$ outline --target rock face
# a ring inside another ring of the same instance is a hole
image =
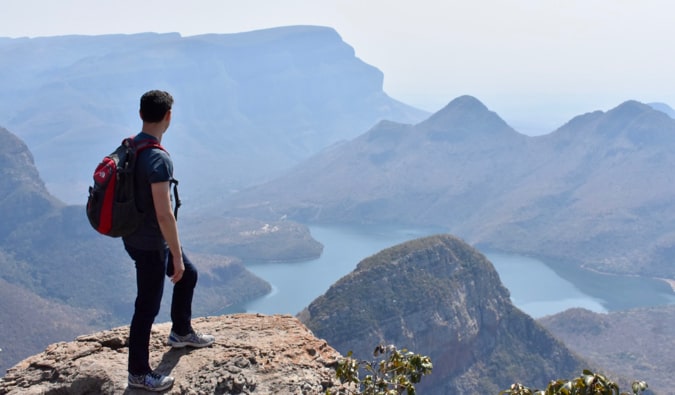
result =
[[[431,357],[434,366],[432,374],[420,383],[418,390],[425,395],[448,394],[496,394],[516,381],[542,388],[552,379],[575,376],[585,367],[583,362],[531,318],[512,305],[508,291],[501,283],[494,267],[482,254],[457,238],[447,235],[437,235],[404,243],[385,250],[360,262],[354,271],[341,279],[300,314],[300,318],[316,335],[325,339],[342,354],[352,351],[356,358],[368,358],[377,344],[389,344]]]
[[[200,349],[172,349],[164,344],[170,329],[170,322],[153,326],[150,349],[151,365],[160,372],[174,376],[176,381],[169,394],[222,394],[245,393],[276,394],[323,394],[327,388],[335,389],[333,366],[341,355],[324,341],[317,338],[296,319],[290,316],[241,314],[197,319],[192,322],[196,330],[216,335],[216,342],[212,347]],[[0,382],[0,395],[35,394],[130,394],[147,392],[127,389],[127,346],[128,326],[79,337],[73,342],[52,344],[42,353],[29,358],[11,368]]]

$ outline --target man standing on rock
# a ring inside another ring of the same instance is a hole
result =
[[[129,339],[128,386],[153,391],[162,391],[172,386],[175,378],[152,371],[149,362],[149,343],[152,324],[159,311],[163,292],[165,273],[174,285],[171,307],[172,329],[167,342],[171,347],[209,347],[215,340],[213,336],[196,333],[191,326],[192,298],[198,275],[196,268],[182,251],[176,220],[172,206],[170,185],[173,180],[173,163],[167,152],[162,149],[153,147],[140,151],[137,158],[135,173],[135,193],[139,209],[146,213],[143,223],[131,235],[123,237],[124,246],[130,257],[135,261],[137,289],[134,314],[131,322]],[[140,102],[141,132],[134,137],[135,141],[153,139],[160,143],[171,122],[173,98],[168,92],[153,90],[142,95]]]

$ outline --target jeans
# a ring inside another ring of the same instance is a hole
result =
[[[172,256],[168,249],[150,250],[143,250],[125,245],[128,254],[135,261],[137,288],[137,296],[135,302],[135,309],[130,328],[128,370],[131,375],[139,375],[151,372],[149,361],[149,343],[152,325],[160,309],[165,279],[164,275],[170,276],[174,273]],[[180,281],[174,285],[171,306],[172,331],[180,335],[186,335],[192,331],[191,322],[193,292],[197,282],[198,274],[195,267],[183,252],[185,271]]]

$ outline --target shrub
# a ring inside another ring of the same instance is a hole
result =
[[[512,384],[510,389],[501,391],[499,395],[604,395],[628,395],[627,392],[620,392],[619,386],[602,375],[594,373],[588,370],[584,370],[581,376],[572,380],[558,380],[550,382],[545,390],[532,390],[519,383]],[[641,393],[649,387],[645,381],[634,381],[632,384],[632,390],[635,395]]]
[[[335,376],[344,383],[350,383],[354,385],[353,390],[343,389],[336,393],[326,392],[326,395],[347,395],[351,394],[374,395],[396,395],[403,394],[412,395],[416,394],[414,385],[420,382],[422,377],[431,373],[433,366],[429,357],[412,353],[405,349],[398,350],[392,345],[386,346],[381,345],[375,348],[374,357],[382,356],[382,360],[362,361],[352,358],[352,351],[348,353],[347,357],[339,361]],[[362,370],[366,373],[362,381],[359,376]]]

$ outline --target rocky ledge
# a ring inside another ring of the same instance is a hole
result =
[[[150,347],[151,363],[159,372],[175,376],[176,382],[167,394],[247,394],[251,393],[316,394],[324,393],[326,389],[337,390],[340,383],[335,379],[335,365],[341,355],[324,341],[315,337],[302,323],[292,316],[276,315],[237,314],[194,319],[195,330],[216,335],[216,343],[211,347],[199,349],[172,349],[164,344],[170,329],[170,323],[157,324],[153,328]],[[127,346],[128,326],[79,337],[74,341],[52,344],[43,353],[27,358],[8,370],[6,376],[0,380],[0,395],[29,394],[139,394],[147,392],[127,388]]]

